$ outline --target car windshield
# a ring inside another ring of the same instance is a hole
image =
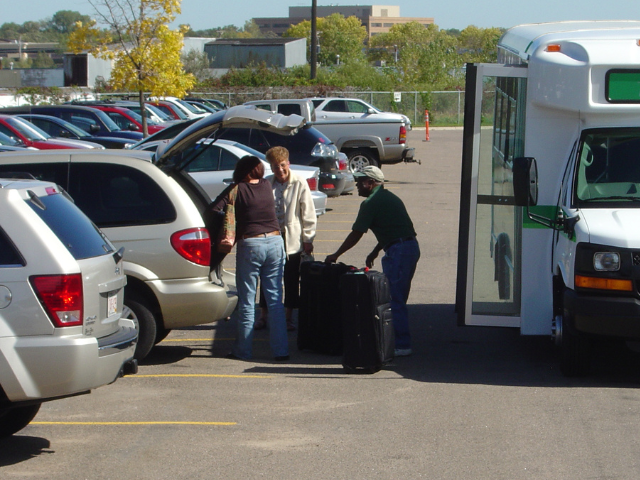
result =
[[[7,124],[26,138],[32,141],[40,141],[45,140],[52,137],[51,136],[39,128],[32,124],[22,119],[15,117],[11,117],[6,119]]]
[[[148,104],[145,105],[145,110],[149,110],[146,114],[148,118],[153,113],[163,121],[167,121],[172,120],[172,118],[164,112],[152,105]]]
[[[109,131],[115,132],[123,130],[106,114],[106,113],[100,110],[94,109],[93,109],[95,113],[100,119],[107,127]]]
[[[80,138],[85,138],[89,139],[93,136],[89,134],[85,131],[73,124],[69,122],[65,122],[60,124],[62,128],[63,128],[69,131]]]
[[[21,145],[21,143],[2,133],[0,133],[0,145],[13,146],[17,146]]]
[[[578,206],[590,205],[588,207],[601,206],[610,207],[612,202],[618,204],[629,205],[640,200],[640,161],[637,156],[640,149],[640,129],[601,129],[587,130],[583,133],[578,152],[577,177],[575,184],[575,196]]]
[[[196,107],[192,105],[187,102],[181,100],[177,100],[177,102],[185,108],[192,113],[196,114],[200,114],[205,113],[205,111]]]

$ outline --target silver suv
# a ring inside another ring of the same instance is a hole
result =
[[[230,316],[237,302],[235,287],[229,285],[232,277],[224,285],[210,269],[210,240],[201,213],[209,200],[207,196],[192,189],[185,190],[175,180],[151,163],[149,153],[118,150],[109,150],[87,154],[65,151],[34,152],[25,154],[4,153],[0,167],[0,176],[5,172],[30,174],[36,178],[55,182],[67,191],[81,210],[104,232],[117,248],[125,248],[124,269],[127,279],[124,302],[125,316],[134,320],[139,329],[139,339],[135,357],[140,360],[173,329],[212,322]]]
[[[87,392],[97,387],[114,382],[120,375],[137,372],[137,363],[133,358],[137,333],[132,321],[122,318],[125,278],[122,265],[122,250],[117,251],[99,229],[52,183],[35,181],[0,179],[0,437],[9,436],[23,428],[34,418],[42,402]]]

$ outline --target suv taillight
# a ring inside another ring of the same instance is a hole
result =
[[[338,162],[338,166],[340,171],[346,171],[347,169],[347,160],[346,160],[343,158],[339,158]]]
[[[405,126],[403,124],[401,127],[400,125],[399,138],[399,144],[405,144],[406,142],[407,131]]]
[[[204,228],[194,228],[176,232],[170,237],[171,244],[178,254],[190,261],[199,265],[210,266],[211,246],[210,239],[208,231]]]
[[[81,274],[71,274],[67,275],[54,275],[34,276],[30,277],[31,284],[35,292],[50,318],[56,327],[78,326],[83,324],[83,290]]]
[[[316,191],[318,188],[318,179],[315,177],[309,177],[311,178],[307,178],[307,182],[311,191]]]

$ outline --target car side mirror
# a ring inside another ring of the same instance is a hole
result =
[[[138,131],[138,126],[135,124],[131,122],[128,126],[128,130],[133,131]]]
[[[100,131],[100,127],[99,126],[95,124],[91,124],[89,128],[91,134],[92,133],[98,133]]]
[[[535,158],[529,157],[520,157],[513,160],[513,179],[514,197],[516,206],[527,207],[537,205],[538,195],[538,184],[537,163]]]
[[[377,113],[376,110],[375,110],[372,108],[368,108],[367,111],[368,114],[373,114]]]

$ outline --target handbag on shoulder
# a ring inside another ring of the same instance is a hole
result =
[[[221,253],[229,253],[235,244],[236,240],[236,228],[235,205],[237,194],[237,184],[229,192],[229,201],[225,207],[223,224],[217,244],[217,250]]]

